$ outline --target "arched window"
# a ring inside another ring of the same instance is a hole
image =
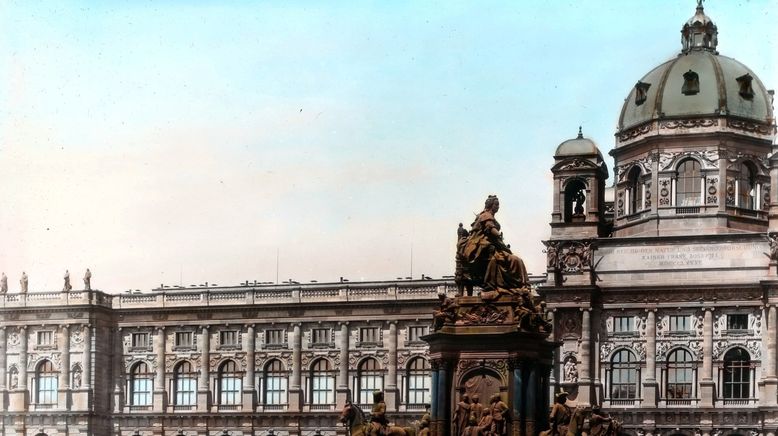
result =
[[[174,369],[173,380],[173,404],[181,406],[190,406],[196,404],[197,379],[197,374],[193,369],[191,363],[187,361],[183,361],[176,365]]]
[[[153,375],[145,362],[137,362],[132,368],[130,373],[129,388],[129,404],[133,406],[148,406],[152,405]]]
[[[574,217],[582,219],[586,213],[586,186],[582,180],[574,179],[567,183],[564,192],[564,222],[572,222]]]
[[[241,403],[241,375],[238,370],[237,365],[234,360],[228,360],[220,365],[218,372],[219,400],[219,405],[237,405]]]
[[[691,399],[693,396],[693,363],[691,353],[684,349],[676,349],[668,354],[667,361],[667,374],[666,399]]]
[[[639,167],[635,166],[630,171],[628,175],[628,199],[629,209],[628,213],[630,214],[635,213],[643,209],[644,199],[643,185],[640,181],[641,172]]]
[[[723,394],[723,399],[749,399],[751,396],[751,366],[750,357],[747,351],[742,348],[733,348],[724,355]]]
[[[675,186],[676,193],[675,198],[676,200],[675,205],[680,207],[697,206],[701,204],[702,181],[701,166],[695,159],[686,159],[681,162],[677,169],[677,176]]]
[[[381,369],[376,359],[370,358],[364,360],[359,364],[357,378],[358,404],[372,404],[373,400],[372,393],[377,390],[383,390],[383,377]]]
[[[51,361],[45,360],[38,364],[35,375],[35,403],[40,404],[57,404],[58,377],[58,373],[55,369]]]
[[[737,203],[738,207],[750,209],[758,209],[758,188],[755,175],[757,174],[750,163],[741,163],[738,167],[738,172],[736,181]]]
[[[265,365],[263,374],[264,384],[262,403],[266,405],[283,405],[287,404],[287,374],[281,361],[274,359],[269,362]]]
[[[311,367],[310,380],[310,404],[319,405],[327,405],[334,404],[334,378],[331,372],[329,361],[325,359],[317,359]]]
[[[407,367],[406,400],[407,404],[418,405],[429,404],[431,400],[430,396],[431,382],[430,367],[426,359],[420,357],[416,357],[410,361]]]
[[[611,400],[624,400],[637,398],[637,387],[639,378],[638,369],[639,364],[636,360],[634,354],[628,350],[623,349],[616,352],[612,358],[611,362],[610,393]]]

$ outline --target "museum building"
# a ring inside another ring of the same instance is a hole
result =
[[[681,30],[681,51],[676,57],[650,70],[630,91],[621,109],[611,172],[596,144],[582,134],[557,146],[552,169],[554,197],[546,274],[532,278],[554,324],[554,338],[560,345],[550,377],[553,391],[566,390],[577,404],[600,404],[633,435],[775,436],[778,425],[778,377],[776,373],[778,321],[778,199],[778,156],[773,157],[774,137],[773,94],[746,65],[717,53],[717,27],[700,6]],[[246,282],[239,286],[162,287],[147,293],[113,294],[90,289],[49,292],[7,292],[0,295],[0,436],[129,435],[323,435],[346,434],[336,418],[348,399],[368,411],[374,390],[386,391],[387,416],[398,424],[413,425],[430,401],[431,367],[425,337],[440,293],[455,294],[455,283],[449,279],[269,285]],[[613,186],[605,186],[612,171]]]

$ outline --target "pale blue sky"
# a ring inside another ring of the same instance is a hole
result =
[[[643,74],[680,51],[680,27],[694,12],[695,0],[604,1],[495,2],[133,1],[0,2],[0,270],[7,272],[13,291],[22,270],[28,271],[31,290],[58,290],[66,267],[78,278],[87,266],[93,269],[95,287],[111,291],[184,283],[236,284],[245,280],[273,281],[276,277],[276,251],[280,246],[280,280],[392,279],[410,274],[410,246],[414,246],[413,274],[451,275],[456,223],[469,222],[487,194],[499,194],[503,207],[499,216],[507,239],[525,259],[531,271],[541,272],[544,257],[540,240],[548,236],[551,200],[549,171],[555,146],[576,134],[578,126],[606,152],[612,148],[616,121],[624,96]],[[748,65],[771,89],[778,86],[775,21],[777,1],[710,0],[705,9],[719,27],[719,51]]]

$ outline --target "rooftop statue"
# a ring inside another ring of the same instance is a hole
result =
[[[68,292],[72,290],[72,287],[70,281],[70,275],[68,270],[66,270],[63,279],[64,279],[63,292]]]
[[[91,280],[92,274],[88,267],[83,278],[84,284],[84,289],[88,291],[91,290]]]
[[[480,286],[485,292],[493,292],[493,295],[506,294],[520,295],[529,289],[529,281],[527,271],[523,261],[510,250],[509,246],[505,244],[500,225],[495,216],[500,206],[499,199],[493,195],[489,195],[485,202],[484,210],[480,213],[472,224],[469,232],[458,231],[459,239],[457,246],[457,268],[462,271],[457,278],[460,295],[465,288],[471,296],[473,286]],[[487,296],[482,293],[483,298]]]
[[[0,294],[4,294],[7,293],[8,289],[8,285],[6,273],[5,275],[4,271],[0,277]]]
[[[26,294],[28,291],[28,284],[29,280],[27,274],[23,271],[20,281],[21,288],[20,293],[22,293]]]

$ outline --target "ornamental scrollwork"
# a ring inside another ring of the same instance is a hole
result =
[[[649,122],[649,124],[645,124],[634,128],[622,131],[617,134],[620,141],[626,141],[637,137],[646,134],[652,130],[652,126]]]
[[[730,118],[727,122],[728,127],[746,132],[767,135],[771,133],[771,127],[766,125],[743,121],[731,119]]]
[[[582,271],[583,268],[591,266],[591,261],[593,248],[591,241],[572,241],[564,243],[560,243],[556,245],[554,254],[556,263],[551,267],[569,273],[576,273]]]
[[[600,360],[604,362],[609,360],[608,358],[615,347],[615,344],[614,344],[610,342],[605,342],[600,345]]]
[[[690,128],[711,127],[717,125],[716,120],[710,119],[692,119],[688,120],[674,120],[664,121],[660,124],[661,128],[669,129],[673,130],[681,128],[687,129]]]

